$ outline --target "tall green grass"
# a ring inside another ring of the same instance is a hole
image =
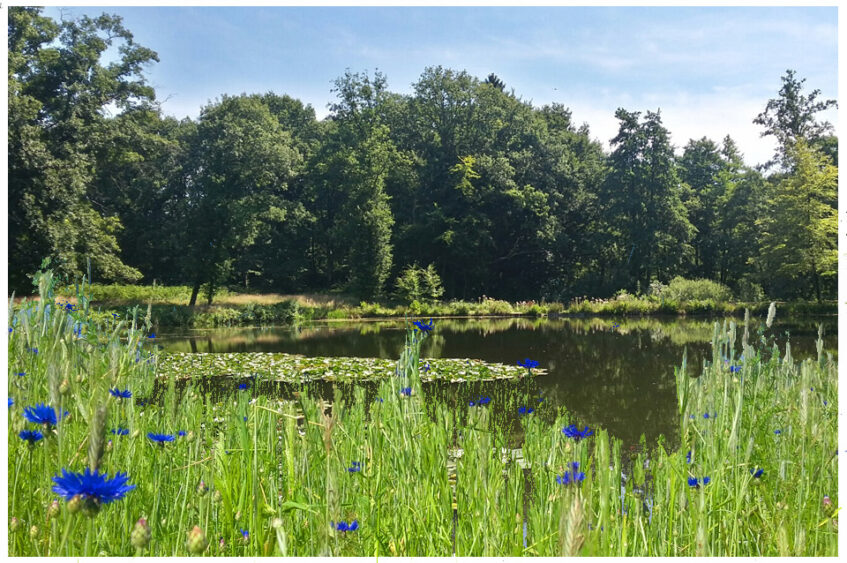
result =
[[[361,389],[325,404],[303,391],[296,402],[255,395],[256,383],[217,403],[191,385],[179,392],[173,380],[155,397],[156,357],[146,338],[147,326],[139,313],[97,323],[87,312],[87,298],[80,295],[80,310],[69,311],[53,303],[49,273],[41,280],[42,299],[10,307],[9,327],[9,459],[9,553],[15,556],[188,555],[187,536],[196,526],[206,539],[192,544],[210,555],[510,556],[515,555],[836,555],[837,539],[833,509],[837,505],[837,364],[821,348],[817,358],[797,364],[786,350],[776,350],[766,327],[715,324],[712,357],[696,379],[676,371],[682,444],[646,444],[635,452],[622,452],[620,442],[600,429],[579,442],[565,436],[561,428],[574,422],[564,410],[536,403],[525,386],[512,386],[509,394],[493,394],[509,410],[533,403],[537,410],[512,422],[494,416],[490,406],[452,408],[428,395],[417,370],[422,333],[410,331],[394,378],[381,384],[375,397]],[[77,472],[90,465],[100,441],[105,441],[99,467],[110,475],[124,470],[137,488],[92,516],[71,512],[63,499],[55,509],[51,478],[65,468]],[[71,413],[31,448],[17,436],[21,429],[35,427],[22,416],[23,407],[45,402]],[[580,484],[561,485],[556,481],[576,461],[586,477]],[[139,518],[150,524],[151,541],[132,541]],[[175,441],[157,446],[145,436],[150,432],[174,434]],[[358,530],[339,533],[330,523],[357,520]],[[133,398],[117,400],[108,393],[110,388],[131,389]],[[709,484],[691,488],[688,478],[709,476]],[[127,437],[108,433],[118,426],[130,429]],[[105,407],[106,433],[98,428]],[[758,467],[765,471],[758,479],[750,473]]]

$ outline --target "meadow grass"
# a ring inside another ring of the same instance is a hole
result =
[[[689,378],[683,365],[676,373],[681,444],[658,443],[623,452],[620,441],[593,426],[584,438],[570,437],[562,430],[572,423],[582,430],[587,424],[533,397],[529,378],[491,397],[491,404],[451,406],[428,395],[420,376],[420,344],[427,334],[411,328],[394,376],[381,382],[373,399],[360,388],[326,402],[303,391],[294,402],[258,395],[261,373],[218,401],[192,383],[178,390],[173,376],[153,394],[159,358],[152,346],[145,312],[104,320],[92,316],[84,289],[74,309],[55,303],[49,273],[41,277],[41,299],[9,306],[9,383],[9,554],[14,556],[221,555],[501,556],[522,555],[837,555],[837,365],[820,345],[817,358],[796,363],[788,349],[776,349],[768,328],[717,322],[712,332],[713,355],[698,378]],[[134,489],[118,500],[78,511],[78,499],[67,501],[50,489],[63,469],[80,473],[86,467],[109,473],[126,472]],[[35,425],[24,418],[23,409],[44,402],[67,414],[54,426]],[[496,402],[509,413],[530,405],[536,411],[512,419],[493,416]],[[44,437],[31,445],[18,436],[23,429],[43,431]],[[154,443],[147,433],[172,434],[173,442]],[[131,391],[132,398],[115,398],[109,389]],[[338,531],[341,521],[357,529]]]

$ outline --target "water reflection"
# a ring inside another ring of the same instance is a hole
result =
[[[715,320],[643,318],[633,319],[587,318],[549,319],[508,318],[504,319],[456,319],[436,321],[436,332],[426,340],[421,354],[425,357],[475,358],[512,364],[525,356],[539,361],[549,374],[536,380],[530,392],[544,397],[550,417],[560,404],[576,417],[578,423],[604,427],[628,445],[637,443],[642,433],[651,442],[661,434],[673,443],[679,439],[673,368],[680,366],[684,350],[687,354],[689,376],[697,375],[704,360],[711,358],[710,344]],[[168,352],[286,352],[311,356],[398,357],[405,339],[404,321],[391,321],[315,323],[294,328],[237,328],[189,331],[175,334],[159,333],[158,343]],[[835,354],[837,343],[835,317],[774,324],[772,332],[781,351],[790,336],[793,358],[814,357],[818,324],[824,323],[824,349]],[[472,389],[468,386],[444,385],[425,390],[461,408],[469,396],[482,391],[493,393],[497,389]],[[755,339],[761,319],[751,324],[751,339]],[[283,389],[267,390],[271,393],[287,394]]]

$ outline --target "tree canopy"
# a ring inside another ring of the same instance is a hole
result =
[[[828,298],[835,295],[837,144],[831,126],[816,115],[836,105],[817,90],[803,93],[804,80],[789,69],[778,93],[753,120],[779,142],[774,159],[763,169],[746,165],[733,139],[692,139],[676,147],[659,111],[616,110],[619,127],[608,152],[563,104],[533,107],[493,73],[481,80],[465,71],[437,66],[424,68],[409,94],[392,93],[384,73],[345,71],[333,84],[329,117],[319,121],[312,107],[284,93],[222,94],[194,119],[177,120],[162,113],[143,70],[159,56],[136,42],[119,17],[109,15],[58,22],[43,16],[40,8],[9,8],[9,264],[11,289],[25,293],[42,259],[49,256],[67,278],[79,276],[90,258],[98,280],[182,283],[193,286],[192,304],[225,286],[282,292],[343,291],[362,297],[441,298],[569,299],[578,296],[608,297],[620,290],[638,292],[680,276],[717,280],[743,295],[765,292],[772,297]],[[103,62],[108,48],[118,47],[113,62]]]

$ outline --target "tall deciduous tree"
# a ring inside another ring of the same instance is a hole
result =
[[[372,78],[366,73],[347,72],[336,81],[334,91],[339,99],[330,107],[332,114],[332,126],[315,164],[316,200],[318,204],[316,228],[321,232],[324,243],[327,280],[330,284],[337,283],[339,278],[360,297],[370,298],[380,294],[390,273],[392,264],[391,230],[394,222],[384,184],[397,155],[379,110],[387,94],[385,77],[377,71]]]
[[[300,156],[292,144],[291,134],[285,131],[263,102],[255,98],[243,96],[234,97],[224,96],[221,101],[203,109],[192,144],[191,173],[188,177],[190,227],[186,244],[187,255],[185,265],[194,285],[190,304],[195,305],[201,284],[207,284],[209,302],[217,285],[227,280],[233,259],[267,233],[270,224],[284,221],[290,204],[285,197],[289,181]]]
[[[134,280],[142,276],[139,271],[123,263],[119,256],[117,236],[122,227],[119,216],[104,214],[92,197],[95,161],[94,152],[101,138],[107,106],[114,106],[121,112],[149,104],[154,98],[153,89],[146,84],[142,71],[147,63],[158,60],[156,53],[135,43],[132,35],[117,16],[84,17],[59,23],[40,15],[40,8],[11,7],[9,11],[8,41],[9,53],[9,162],[10,280],[12,287],[25,288],[26,273],[35,271],[42,257],[51,256],[61,272],[70,275],[81,275],[87,258],[91,259],[98,278],[109,280]],[[118,47],[118,59],[108,64],[102,64],[103,53],[115,43]]]
[[[838,105],[834,99],[820,99],[821,91],[817,88],[807,95],[802,92],[806,79],[799,79],[796,75],[796,71],[788,69],[782,79],[783,85],[779,92],[779,97],[768,101],[765,110],[756,117],[753,122],[764,127],[761,137],[774,136],[778,143],[777,153],[765,166],[780,164],[783,168],[792,162],[791,155],[793,144],[802,139],[813,146],[819,146],[824,149],[830,147],[831,124],[825,121],[816,121],[816,114]],[[837,141],[834,146],[837,152]],[[833,163],[837,164],[837,156]]]
[[[804,139],[798,139],[787,154],[793,173],[770,186],[767,199],[769,203],[766,214],[756,221],[761,233],[759,256],[757,260],[766,276],[772,280],[776,275],[785,278],[784,286],[789,292],[806,297],[813,295],[820,301],[824,295],[834,295],[837,270],[837,194],[838,170],[818,151],[808,145]],[[772,287],[776,292],[781,289]]]

